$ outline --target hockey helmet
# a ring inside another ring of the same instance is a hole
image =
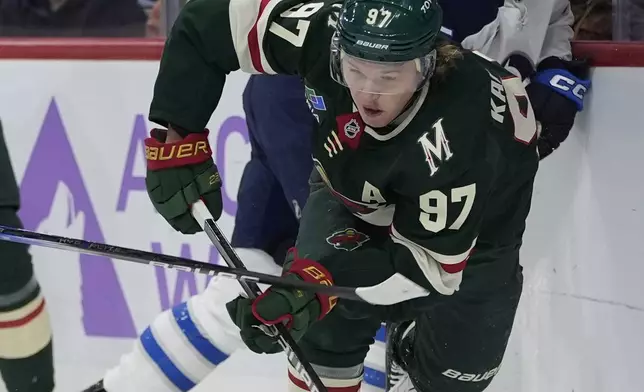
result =
[[[380,94],[397,93],[409,88],[418,89],[433,72],[436,58],[436,42],[442,23],[442,10],[437,0],[346,0],[341,9],[336,29],[331,45],[331,73],[334,80],[345,86],[367,92]],[[405,64],[416,72],[413,86],[406,85],[399,80],[387,79],[381,80],[374,69],[391,74],[392,69],[401,70]],[[353,67],[349,67],[347,61],[353,65],[362,64],[369,68],[370,75],[362,75]],[[413,62],[413,67],[409,66],[409,62]]]

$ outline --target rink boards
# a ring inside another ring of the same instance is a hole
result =
[[[640,389],[639,368],[644,347],[644,290],[640,283],[644,271],[639,244],[644,233],[644,111],[640,102],[644,84],[644,68],[630,56],[631,62],[604,62],[593,71],[593,86],[568,142],[541,166],[523,251],[526,286],[504,365],[494,382],[491,391],[571,391],[596,392]],[[58,45],[42,56],[5,52],[0,42],[0,57],[15,57],[0,59],[0,113],[14,166],[23,193],[21,215],[26,228],[220,263],[217,252],[204,236],[184,236],[174,232],[152,209],[144,188],[145,165],[142,142],[152,125],[146,118],[157,68],[160,46],[147,43],[114,61],[116,46],[88,59],[72,59],[90,52]],[[52,314],[60,391],[74,391],[100,377],[106,367],[113,365],[156,314],[205,289],[206,277],[134,265],[95,256],[32,248],[36,269]],[[220,223],[226,235],[232,233],[238,183],[250,150],[240,96],[248,76],[235,72],[229,76],[220,105],[209,122],[215,158],[224,182],[224,213]],[[229,390],[251,390],[237,385],[248,382],[280,389],[283,358],[243,354],[245,360],[225,365],[211,381],[225,383]],[[375,362],[383,362],[381,350],[373,356]],[[619,49],[612,58],[622,59]],[[247,377],[251,364],[255,375]]]

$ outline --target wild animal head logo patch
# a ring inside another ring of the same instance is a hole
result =
[[[367,242],[370,238],[369,236],[352,228],[348,228],[343,230],[335,232],[331,236],[327,237],[326,241],[335,248],[340,250],[351,251],[356,249],[360,247],[363,243]]]

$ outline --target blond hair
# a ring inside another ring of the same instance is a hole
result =
[[[437,50],[435,71],[434,75],[441,79],[445,78],[450,70],[456,67],[456,62],[463,58],[463,52],[461,48],[453,44],[449,43],[439,43],[436,49]]]

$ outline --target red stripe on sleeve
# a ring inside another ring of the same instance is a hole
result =
[[[15,328],[23,326],[27,324],[31,321],[35,319],[38,315],[42,313],[45,307],[45,303],[44,298],[37,308],[30,313],[20,319],[4,321],[0,321],[0,329],[11,328]]]
[[[327,392],[358,392],[360,388],[361,383],[358,383],[357,385],[345,387],[327,387]],[[299,388],[309,392],[307,385],[301,380],[295,376],[289,371],[288,374],[290,381]]]
[[[259,41],[258,27],[258,23],[263,14],[266,7],[271,0],[261,0],[259,10],[256,21],[248,34],[248,43],[251,60],[255,69],[261,73],[265,73],[264,69],[261,62],[261,53],[262,49],[261,44]]]
[[[465,259],[462,261],[458,263],[454,264],[444,264],[439,262],[439,263],[441,267],[445,272],[453,274],[456,273],[460,272],[464,270],[467,264],[467,262],[474,251],[474,248],[472,248]]]
[[[442,269],[446,272],[452,274],[460,272],[464,270],[466,266],[467,262],[467,259],[459,263],[455,264],[447,264],[439,263]]]

